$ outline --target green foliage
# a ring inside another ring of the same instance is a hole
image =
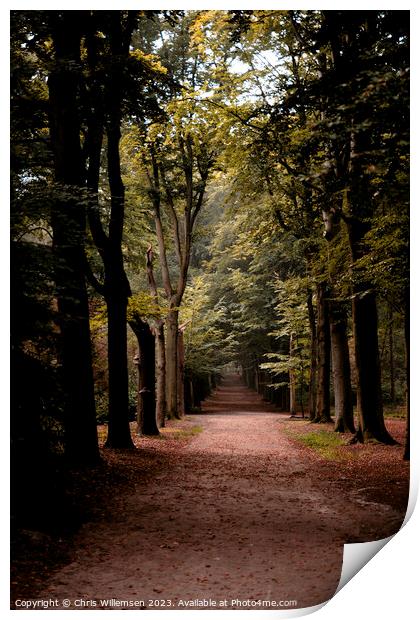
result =
[[[284,281],[277,277],[273,283],[273,287],[277,297],[276,312],[276,328],[271,334],[278,342],[286,338],[289,343],[289,349],[287,354],[277,352],[267,353],[263,356],[270,361],[260,364],[261,369],[268,370],[274,379],[272,384],[275,388],[284,385],[284,381],[279,383],[275,379],[287,373],[292,372],[298,376],[301,382],[307,382],[309,378],[308,373],[310,366],[310,346],[308,313],[306,304],[309,284],[307,277],[291,277]]]
[[[363,277],[368,273],[370,280],[380,295],[391,303],[397,311],[404,311],[409,283],[409,227],[408,212],[404,210],[375,216],[372,220],[369,232],[365,235],[364,240],[367,250],[366,254],[353,265],[356,276]]]
[[[133,295],[128,299],[127,318],[128,322],[135,319],[138,316],[147,321],[153,320],[157,320],[165,318],[167,311],[166,307],[157,304],[152,294],[145,291],[140,291]]]
[[[185,355],[185,366],[187,371],[197,375],[219,371],[233,358],[235,342],[233,334],[227,334],[223,328],[226,322],[227,309],[222,298],[217,304],[213,305],[210,300],[211,284],[204,276],[198,276],[193,279],[192,283],[187,286],[181,308],[180,319],[181,324],[185,325],[184,337]]]

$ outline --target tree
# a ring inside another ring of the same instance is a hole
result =
[[[104,269],[104,284],[95,286],[104,296],[107,305],[108,329],[109,416],[106,446],[114,448],[133,448],[129,424],[127,349],[127,304],[131,291],[124,267],[122,248],[124,217],[124,198],[125,190],[121,175],[120,148],[122,113],[122,104],[124,96],[124,72],[128,61],[130,41],[137,17],[136,12],[116,11],[99,16],[93,15],[92,20],[96,18],[87,41],[91,75],[91,113],[88,120],[87,137],[89,165],[88,172],[88,185],[94,197],[89,212],[89,221],[93,239],[103,261]],[[107,173],[110,198],[110,211],[108,232],[106,235],[101,219],[97,201],[99,182],[101,149],[104,128],[106,132]],[[107,62],[105,75],[102,83],[98,82],[96,73],[98,61],[97,42],[99,26],[104,30],[107,41],[106,56],[100,60]]]
[[[54,159],[55,196],[53,201],[51,219],[55,273],[56,292],[61,338],[61,359],[66,397],[66,450],[69,458],[78,462],[90,462],[98,459],[97,437],[89,326],[89,313],[85,274],[84,244],[86,221],[86,211],[81,192],[84,182],[82,152],[80,140],[80,120],[79,101],[81,81],[80,68],[80,50],[82,33],[79,13],[74,11],[49,13],[54,51],[54,64],[48,78],[50,117],[50,136]]]
[[[159,51],[163,66],[168,70],[173,83],[178,85],[172,92],[171,96],[164,106],[166,118],[159,122],[140,123],[137,149],[142,149],[142,167],[148,178],[150,202],[153,209],[162,281],[168,305],[168,310],[165,322],[166,336],[166,400],[168,417],[179,417],[178,402],[178,342],[179,310],[187,282],[196,222],[204,201],[207,182],[216,157],[216,134],[217,118],[209,114],[199,101],[199,89],[203,82],[202,69],[198,62],[197,53],[189,49],[188,18],[183,18],[179,23],[167,30],[165,43]],[[180,83],[188,78],[191,87],[180,88]],[[171,250],[175,256],[175,266],[172,261]]]
[[[157,425],[156,406],[155,377],[155,337],[148,323],[142,320],[138,313],[131,306],[129,323],[138,340],[138,354],[136,357],[136,363],[138,367],[138,396],[137,419],[137,431],[139,435],[159,435],[159,430]]]
[[[165,344],[164,321],[163,317],[158,315],[154,320],[152,328],[154,332],[156,343],[156,416],[159,426],[162,427],[165,425],[166,413],[166,351]],[[146,266],[148,279],[149,289],[156,307],[159,308],[159,298],[158,291],[154,274],[153,263],[153,250],[151,245],[146,252]]]
[[[353,403],[350,368],[350,359],[347,332],[347,317],[345,307],[341,304],[338,305],[333,303],[330,308],[330,320],[331,352],[333,372],[334,394],[335,423],[334,430],[338,432],[348,432],[355,433],[353,410]]]
[[[330,174],[335,191],[341,191],[343,198],[340,212],[347,225],[349,241],[353,263],[357,263],[366,253],[363,241],[370,228],[375,213],[377,184],[373,180],[376,171],[385,164],[386,176],[393,173],[395,159],[388,150],[389,142],[387,132],[395,122],[393,114],[394,104],[390,103],[384,121],[376,122],[378,99],[384,106],[395,86],[396,79],[404,90],[405,71],[404,44],[406,40],[405,19],[400,12],[396,14],[364,11],[354,12],[349,16],[339,11],[324,12],[321,35],[330,47],[331,62],[325,77],[336,96],[329,98],[325,114],[330,127],[334,127],[332,139]],[[362,441],[373,439],[387,443],[394,443],[384,425],[381,390],[381,374],[379,358],[376,294],[369,281],[369,277],[366,272],[364,278],[353,280],[352,305],[353,329],[358,376],[358,402],[359,424],[357,438]],[[388,39],[401,42],[390,49]],[[345,125],[346,131],[340,134],[337,128]]]
[[[330,291],[329,300],[329,318],[331,349],[331,358],[333,375],[334,393],[335,424],[334,431],[339,432],[350,432],[355,433],[353,409],[353,400],[348,333],[348,322],[350,287],[343,275],[345,271],[350,269],[350,254],[348,246],[348,242],[342,222],[336,216],[336,212],[333,210],[329,212],[323,211],[325,230],[325,236],[328,240],[328,254],[325,261],[328,267],[328,283]]]

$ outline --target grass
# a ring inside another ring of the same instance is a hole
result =
[[[346,441],[341,435],[330,430],[321,429],[314,431],[305,431],[288,428],[285,428],[286,432],[290,437],[314,451],[327,460],[335,461],[352,459],[352,454],[347,451],[343,451],[341,448],[346,445]]]
[[[163,439],[167,436],[172,439],[182,439],[197,435],[202,432],[203,428],[199,425],[195,425],[190,428],[179,428],[169,427],[171,428],[165,427],[160,429],[161,434]]]
[[[337,448],[344,445],[343,439],[336,433],[329,431],[320,430],[315,432],[310,432],[296,436],[296,439],[308,447],[312,449],[328,460],[337,460],[343,455]]]

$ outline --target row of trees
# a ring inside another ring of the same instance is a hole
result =
[[[202,140],[204,120],[196,121],[197,105],[190,94],[203,83],[197,62],[189,47],[189,17],[176,12],[92,11],[17,12],[12,15],[13,221],[15,264],[20,280],[15,289],[16,317],[13,344],[15,374],[28,363],[48,377],[53,371],[57,394],[47,394],[37,381],[31,398],[40,404],[31,425],[41,427],[47,418],[54,419],[63,430],[64,450],[70,461],[89,462],[98,459],[94,389],[89,319],[98,319],[96,308],[105,319],[107,337],[108,447],[125,448],[133,447],[129,426],[127,351],[127,321],[139,342],[139,423],[141,432],[159,433],[154,406],[158,405],[158,423],[180,414],[178,366],[180,353],[178,315],[186,284],[192,248],[192,237],[215,155],[206,125],[206,140]],[[127,245],[143,246],[150,235],[152,221],[157,242],[165,304],[161,301],[154,273],[152,247],[147,250],[147,264],[133,264],[139,253],[127,251]],[[28,404],[16,385],[15,397],[17,446],[24,440]],[[130,225],[138,216],[144,227],[141,239],[135,237],[135,226],[123,228],[128,204],[123,172],[130,177]],[[50,336],[37,351],[38,325],[28,313],[31,304],[43,315],[43,332]],[[131,280],[141,273],[148,278],[149,296],[145,305],[141,290],[133,293]],[[37,279],[27,266],[28,253],[36,263]],[[158,362],[157,399],[155,395],[155,337]],[[133,198],[137,183],[140,194]],[[36,112],[28,117],[28,106]],[[184,95],[189,84],[189,100]]]
[[[105,334],[107,357],[108,447],[131,448],[127,324],[137,340],[139,432],[156,435],[167,417],[181,417],[185,406],[196,407],[215,383],[226,362],[241,365],[245,379],[294,413],[307,391],[310,417],[317,421],[330,420],[330,355],[332,351],[337,429],[353,431],[350,366],[356,383],[359,419],[357,439],[392,442],[383,422],[379,342],[398,341],[398,320],[407,325],[408,276],[407,271],[408,84],[406,12],[238,11],[31,11],[12,13],[12,247],[14,264],[13,311],[13,433],[17,460],[47,444],[46,452],[65,453],[72,462],[89,463],[98,459],[94,377],[97,373],[97,331]],[[393,317],[386,335],[377,320],[377,294]],[[349,355],[347,317],[352,306],[353,365]],[[24,372],[29,389],[22,392],[18,379]]]
[[[255,11],[238,16],[237,40],[233,57],[241,62],[245,72],[231,78],[232,89],[237,91],[236,106],[226,111],[239,122],[224,156],[243,210],[248,210],[255,221],[259,202],[264,201],[263,223],[271,217],[277,224],[276,242],[284,247],[294,239],[295,252],[280,260],[272,245],[265,249],[264,233],[258,232],[258,243],[244,267],[236,275],[235,293],[245,311],[241,316],[242,336],[251,322],[253,338],[258,332],[264,337],[254,354],[252,337],[242,347],[244,377],[250,385],[261,385],[261,373],[268,371],[277,378],[277,384],[288,382],[291,413],[296,413],[299,393],[307,389],[309,416],[314,421],[330,421],[330,377],[333,372],[336,430],[355,432],[355,440],[394,443],[384,424],[381,363],[385,348],[389,356],[389,397],[395,401],[395,338],[405,346],[405,358],[398,359],[407,369],[408,351],[408,16],[406,12],[343,11],[311,12]],[[225,12],[202,15],[202,47],[211,48],[220,69],[226,59],[226,43],[232,40],[231,24]],[[252,277],[257,259],[263,275],[271,272],[262,250],[278,259],[270,275],[256,290]],[[273,302],[252,307],[256,292],[261,303],[270,285],[276,291],[277,305],[272,316]],[[357,393],[358,426],[354,427],[352,381]],[[269,343],[270,328],[263,324],[265,319],[279,326],[270,332],[278,344]],[[253,100],[240,101],[245,84]],[[378,294],[383,318],[378,326]],[[242,260],[247,254],[246,245],[242,244]],[[347,323],[351,312],[351,333]],[[231,270],[239,267],[233,260]]]

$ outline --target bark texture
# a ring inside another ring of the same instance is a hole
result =
[[[316,386],[317,358],[317,348],[316,325],[316,320],[312,297],[312,291],[309,289],[307,297],[307,305],[310,330],[310,350],[311,354],[310,365],[309,390],[308,397],[308,411],[310,420],[314,420],[316,413]]]
[[[166,360],[165,343],[164,322],[162,318],[158,318],[153,321],[153,332],[155,337],[156,373],[156,416],[159,429],[165,426],[166,412]],[[154,274],[153,261],[153,249],[151,245],[146,252],[146,267],[149,289],[157,308],[159,307],[159,299],[157,286]]]
[[[185,416],[185,406],[184,383],[185,352],[184,343],[183,330],[181,326],[178,335],[178,386],[177,390],[178,408],[178,413],[180,417]]]
[[[139,318],[135,321],[130,321],[130,325],[136,335],[138,343],[138,354],[137,358],[138,378],[137,421],[137,433],[140,435],[146,435],[154,436],[159,435],[159,430],[157,425],[156,412],[155,383],[156,376],[155,369],[155,338],[148,324]]]
[[[354,440],[365,442],[373,440],[392,445],[395,441],[388,432],[384,423],[381,383],[381,372],[378,336],[378,324],[376,298],[374,291],[367,291],[365,287],[356,284],[353,288],[352,309],[353,332],[357,374],[357,393],[359,426]],[[365,227],[360,221],[353,219],[349,224],[349,236],[353,262],[361,255],[361,241],[366,231]]]
[[[163,323],[162,321],[155,330],[156,346],[156,415],[159,427],[164,427],[166,418],[166,362],[165,339]]]
[[[296,383],[296,373],[294,369],[289,369],[289,385],[290,401],[289,399],[290,407],[290,416],[296,416],[297,412],[297,406]],[[290,333],[289,344],[289,353],[291,361],[293,361],[295,354],[295,335]]]
[[[166,322],[166,382],[167,390],[166,394],[167,402],[167,415],[169,419],[180,418],[180,414],[178,410],[178,329],[178,310],[174,309],[168,314]]]
[[[335,425],[334,430],[337,432],[355,432],[353,409],[349,351],[347,333],[347,320],[345,314],[340,308],[334,307],[331,313],[330,329],[331,333],[331,344],[333,373],[334,391]]]
[[[320,282],[317,287],[317,313],[318,317],[317,332],[317,401],[315,422],[332,422],[330,411],[330,377],[331,365],[330,361],[331,347],[329,321],[329,304],[327,298],[327,288],[325,282]]]

